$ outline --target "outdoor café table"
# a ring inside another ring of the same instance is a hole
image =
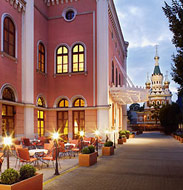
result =
[[[71,146],[75,147],[77,145],[72,143],[71,143],[67,143],[63,145],[66,147]]]
[[[73,154],[72,148],[76,146],[76,144],[71,143],[68,143],[64,144],[65,148],[67,151],[71,159],[72,152]]]
[[[48,168],[48,164],[45,162],[43,160],[40,155],[47,154],[48,152],[48,150],[44,149],[31,149],[33,150],[29,150],[29,154],[30,156],[34,156],[35,157],[43,163],[47,165]]]
[[[33,150],[29,150],[29,155],[32,156],[36,156],[34,155],[39,154],[43,153],[47,154],[48,150],[44,149],[31,149]]]

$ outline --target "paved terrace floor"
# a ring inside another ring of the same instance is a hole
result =
[[[98,163],[91,167],[80,167],[72,171],[58,177],[54,179],[45,185],[44,186],[44,190],[52,190],[56,189],[59,190],[63,189],[68,190],[85,190],[83,189],[91,190],[95,189],[96,190],[143,190],[183,190],[183,144],[181,144],[170,136],[166,136],[158,132],[154,132],[150,133],[145,133],[136,137],[135,139],[129,139],[127,143],[118,147],[115,151],[115,155],[110,157],[102,157],[98,159]]]

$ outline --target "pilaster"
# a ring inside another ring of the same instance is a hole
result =
[[[22,26],[22,54],[22,100],[25,104],[24,113],[24,135],[27,137],[33,137],[34,135],[34,109],[32,105],[34,104],[34,0],[28,1],[30,0],[26,0],[27,5],[26,7],[26,11],[23,15]]]

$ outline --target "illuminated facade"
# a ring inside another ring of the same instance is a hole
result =
[[[20,137],[25,136],[30,137],[47,135],[54,129],[59,129],[65,138],[78,138],[80,131],[85,131],[86,136],[91,136],[96,129],[99,129],[101,136],[105,136],[105,130],[119,130],[126,127],[126,107],[119,104],[111,97],[109,88],[114,85],[119,87],[125,84],[124,77],[120,68],[126,69],[127,48],[128,44],[124,40],[114,5],[113,0],[33,0],[29,1],[19,0],[2,0],[0,8],[0,26],[1,24],[0,39],[1,50],[0,55],[0,108],[0,134],[2,137],[6,133],[13,133],[15,137]]]

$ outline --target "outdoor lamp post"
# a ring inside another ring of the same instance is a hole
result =
[[[54,132],[56,133],[53,133],[52,139],[54,140],[56,151],[56,163],[55,174],[53,175],[59,175],[58,166],[58,142],[59,136],[60,136],[58,132]]]
[[[95,131],[96,141],[96,145],[97,157],[98,155],[98,137],[100,132],[97,130]]]
[[[108,138],[109,131],[107,130],[105,131],[106,137],[106,143],[108,141],[109,137]]]
[[[11,136],[6,136],[8,137],[4,137],[3,142],[4,146],[5,145],[7,152],[7,169],[9,169],[9,153],[10,147],[12,144],[12,140]]]
[[[80,131],[80,135],[81,143],[81,151],[83,148],[83,143],[84,131]]]
[[[114,129],[114,148],[116,148],[115,141],[115,133],[116,131]]]

